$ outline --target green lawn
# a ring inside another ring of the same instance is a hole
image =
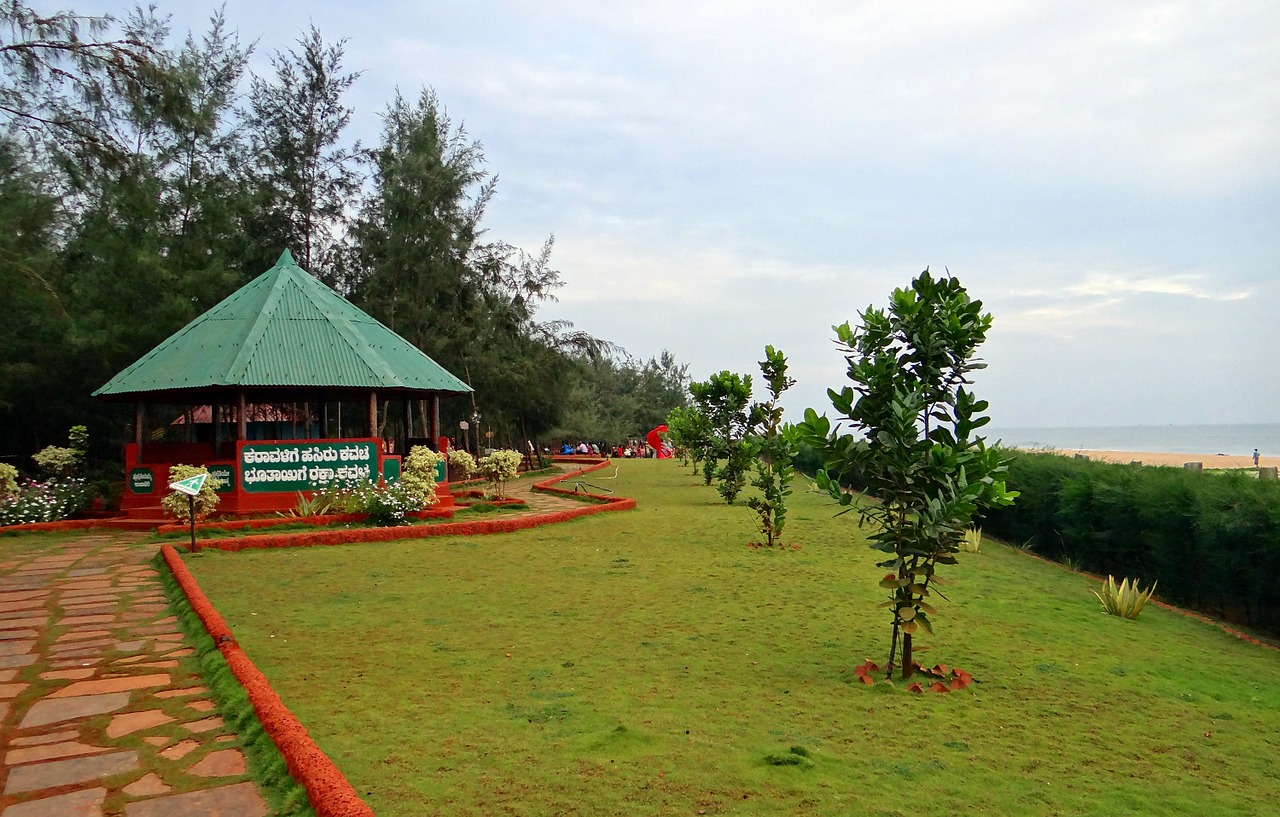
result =
[[[207,550],[187,561],[250,655],[379,817],[426,815],[805,814],[1214,815],[1275,813],[1280,772],[1280,653],[1248,644],[1181,615],[1148,606],[1137,622],[1102,615],[1087,580],[990,542],[955,568],[925,659],[961,666],[982,682],[961,693],[918,696],[851,685],[852,668],[866,658],[884,662],[888,634],[873,558],[851,517],[834,518],[831,504],[798,484],[786,537],[801,550],[768,553],[745,548],[755,532],[749,509],[727,506],[676,462],[621,461],[616,493],[637,498],[640,508],[512,534],[226,554]],[[799,765],[770,765],[794,745],[809,752]]]

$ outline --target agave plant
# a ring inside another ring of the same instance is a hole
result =
[[[1113,576],[1108,575],[1107,579],[1102,583],[1101,592],[1093,591],[1102,604],[1103,612],[1129,619],[1136,619],[1143,608],[1154,592],[1157,582],[1144,592],[1139,588],[1137,579],[1131,580],[1126,578],[1117,586]]]
[[[980,553],[980,548],[982,540],[982,533],[981,528],[975,527],[965,529],[962,544],[963,551],[970,553]]]

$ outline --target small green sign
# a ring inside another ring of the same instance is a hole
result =
[[[154,490],[155,484],[154,474],[152,470],[148,468],[133,468],[129,473],[128,483],[130,491],[135,494],[150,494]]]
[[[219,494],[232,492],[234,488],[234,471],[232,466],[228,465],[212,465],[207,467],[210,479],[210,484],[214,491]]]
[[[203,487],[209,476],[206,472],[194,476],[173,482],[168,485],[170,489],[186,495],[194,497],[198,495]]]
[[[401,464],[399,460],[395,458],[389,458],[384,460],[383,465],[383,477],[387,484],[394,484],[399,481],[401,473]]]
[[[242,489],[249,493],[271,493],[313,490],[335,484],[346,485],[379,478],[377,443],[360,441],[340,442],[329,441],[308,443],[259,443],[243,445],[238,465]]]

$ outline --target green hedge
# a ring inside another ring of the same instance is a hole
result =
[[[1042,556],[1070,562],[1089,572],[1141,578],[1144,586],[1158,579],[1159,598],[1272,633],[1280,633],[1280,481],[1259,480],[1251,474],[1194,472],[1177,468],[1106,464],[1051,454],[1013,453],[1008,486],[1022,493],[1012,507],[988,510],[981,523],[985,533],[1029,547]]]

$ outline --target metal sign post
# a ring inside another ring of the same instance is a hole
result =
[[[187,495],[189,507],[190,541],[190,553],[197,553],[198,549],[195,533],[195,524],[194,499],[200,492],[209,476],[206,472],[192,477],[169,484],[170,489]]]

